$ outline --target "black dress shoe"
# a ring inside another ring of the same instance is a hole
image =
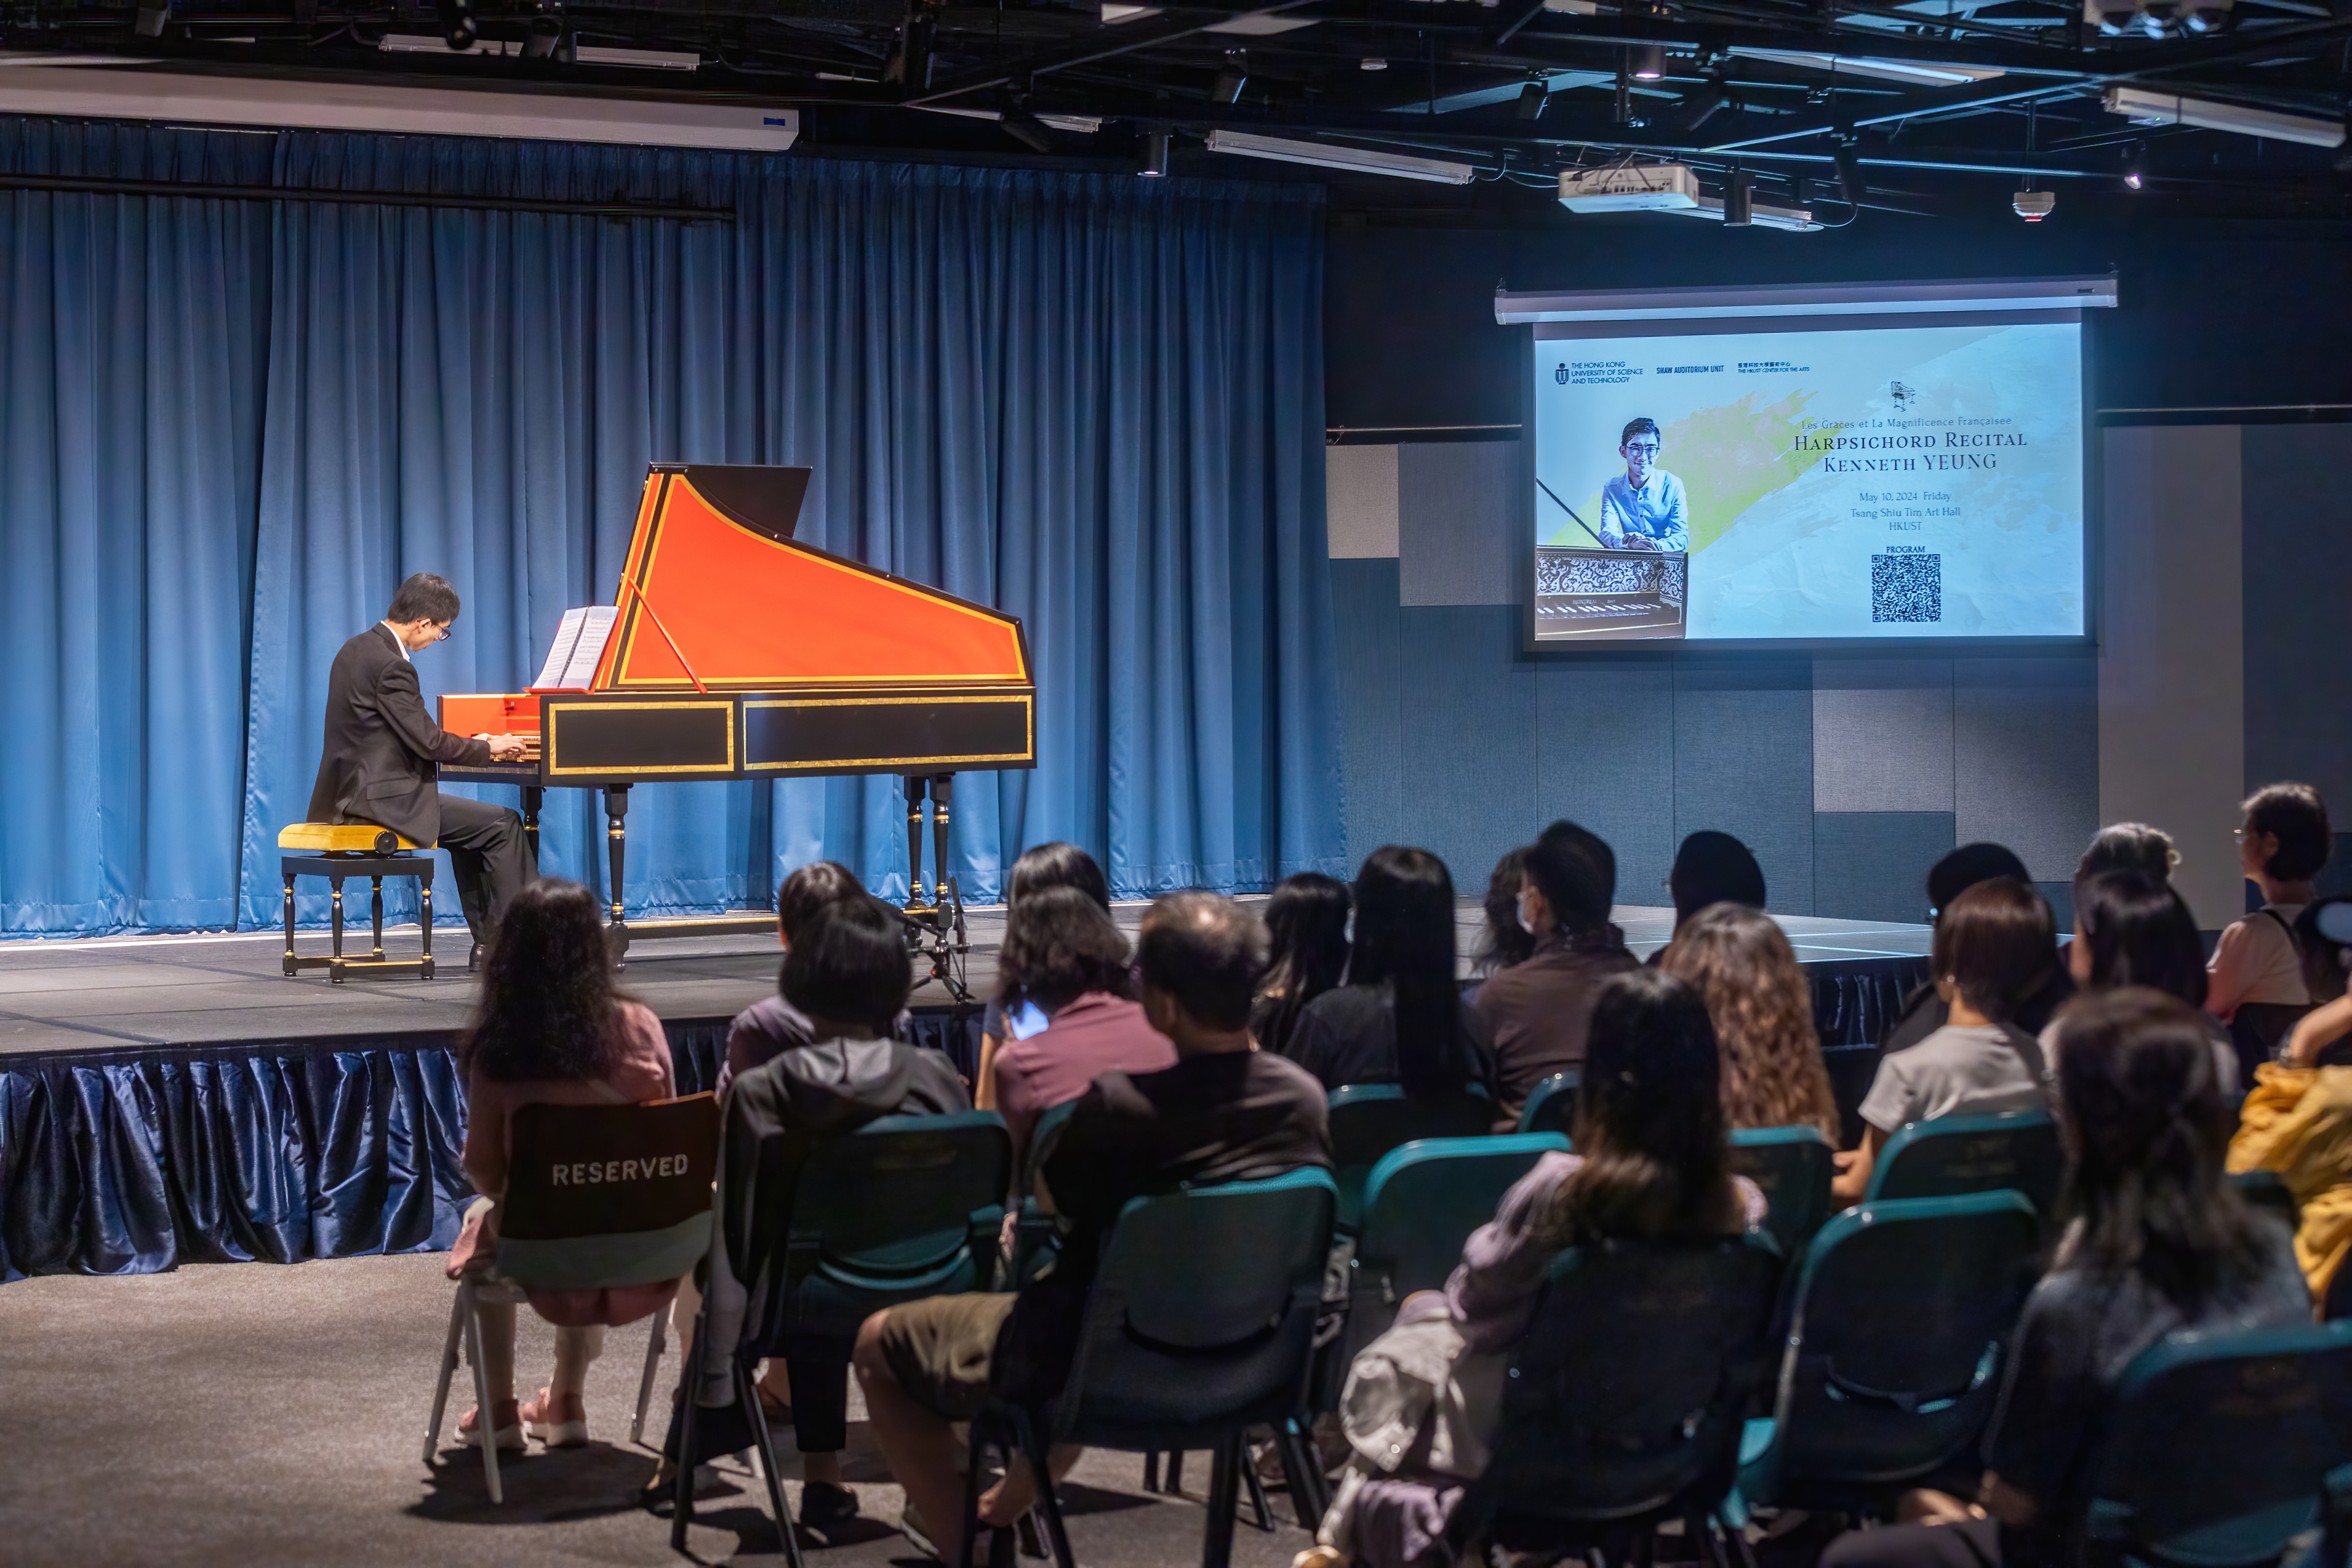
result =
[[[859,1516],[859,1505],[856,1493],[845,1487],[821,1482],[808,1482],[803,1485],[800,1510],[800,1522],[810,1529],[822,1531]]]

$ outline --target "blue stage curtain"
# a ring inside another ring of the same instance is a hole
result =
[[[0,782],[0,930],[66,932],[276,921],[278,827],[306,814],[329,660],[417,569],[451,576],[467,605],[452,640],[418,659],[426,695],[527,684],[564,607],[610,600],[648,460],[806,464],[815,469],[802,538],[1024,617],[1042,688],[1037,771],[960,780],[957,869],[967,897],[995,897],[1003,868],[1025,844],[1067,837],[1102,857],[1119,891],[1261,887],[1296,868],[1346,869],[1323,519],[1319,192],[1301,187],[423,137],[163,132],[0,119],[0,166],[98,175],[604,200],[616,195],[732,209],[726,223],[278,201],[0,194],[0,526],[8,552],[0,720],[15,741]],[[895,779],[668,786],[639,792],[628,822],[631,907],[689,911],[765,899],[781,870],[821,855],[845,860],[879,891],[903,892],[907,855]],[[602,883],[602,822],[585,793],[556,792],[542,837],[548,870]]]
[[[0,932],[59,932],[227,925],[235,919],[245,745],[242,695],[260,447],[260,405],[269,288],[268,207],[256,203],[0,191]],[[0,167],[13,172],[227,183],[268,182],[269,139],[0,118]]]

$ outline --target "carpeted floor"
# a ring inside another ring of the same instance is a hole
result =
[[[450,1448],[429,1472],[419,1453],[450,1298],[439,1254],[303,1263],[198,1267],[145,1278],[37,1277],[0,1290],[0,1563],[416,1564],[420,1563],[670,1564],[669,1523],[634,1506],[654,1458],[625,1440],[646,1333],[642,1324],[614,1331],[589,1384],[590,1447],[509,1458],[503,1507],[488,1505],[478,1456]],[[1088,1568],[1181,1564],[1198,1559],[1208,1463],[1197,1453],[1186,1470],[1187,1499],[1144,1494],[1135,1456],[1088,1455],[1064,1492],[1076,1552]],[[831,1544],[803,1535],[812,1568],[866,1568],[924,1562],[892,1528],[900,1502],[854,1405],[849,1468],[866,1516]],[[702,1563],[782,1561],[756,1471],[722,1461],[723,1489],[700,1504],[689,1550]],[[1242,1523],[1235,1538],[1235,1568],[1279,1568],[1307,1543],[1277,1490],[1274,1533]],[[524,1313],[518,1378],[544,1378],[551,1331]],[[447,1425],[471,1403],[462,1366]],[[782,1460],[796,1507],[797,1460]]]

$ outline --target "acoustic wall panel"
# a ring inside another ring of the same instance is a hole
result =
[[[1525,531],[1517,495],[1518,442],[1408,443],[1398,449],[1398,533],[1402,603],[1407,605],[1496,605],[1518,603]]]
[[[2248,775],[2247,705],[2254,685],[2245,647],[2249,604],[2243,584],[2240,427],[2221,426],[2117,428],[2105,431],[2098,705],[2099,821],[2145,821],[2173,834],[2183,858],[2172,879],[2205,929],[2217,931],[2241,912],[2243,894],[2231,833]],[[2042,873],[2071,877],[2071,867]]]
[[[2080,855],[2099,825],[2097,665],[2091,656],[1955,659],[1955,810],[1958,842],[1989,840],[2005,844],[2021,857],[2036,880],[2070,880]]]
[[[2251,426],[2242,428],[2244,785],[2248,791],[2268,782],[2290,778],[2315,785],[2337,813],[2352,814],[2352,724],[2346,723],[2346,676],[2352,673],[2352,619],[2345,613],[2352,561],[2352,424]]]
[[[1399,726],[1401,618],[1397,595],[1398,567],[1393,558],[1332,561],[1331,565],[1339,685],[1344,730],[1345,819],[1349,865],[1357,865],[1370,849],[1400,837],[1402,828]]]
[[[1864,659],[1819,658],[1813,664],[1814,806],[1817,812],[1951,813],[1954,809],[1952,662],[1947,658]]]
[[[1668,902],[1664,885],[1677,842],[1673,811],[1675,774],[1675,682],[1671,666],[1647,656],[1597,656],[1539,662],[1537,673],[1536,817],[1540,825],[1563,816],[1577,821],[1610,842],[1618,859],[1617,901],[1641,906]]]
[[[1327,511],[1329,554],[1333,559],[1396,558],[1399,552],[1399,447],[1391,445],[1327,447]]]
[[[1446,860],[1461,894],[1482,892],[1494,862],[1508,848],[1527,842],[1542,825],[1536,820],[1536,676],[1534,664],[1518,656],[1519,611],[1499,606],[1405,606],[1402,611],[1400,723],[1401,841],[1431,849]]]
[[[1764,871],[1773,910],[1782,913],[1813,914],[1812,680],[1810,659],[1758,659],[1731,664],[1679,664],[1675,667],[1674,821],[1675,840],[1701,827],[1728,832],[1750,847]]]
[[[1929,868],[1955,846],[1955,816],[1948,812],[1821,812],[1814,816],[1814,911],[1836,918],[1918,923],[1926,919],[1925,883]]]

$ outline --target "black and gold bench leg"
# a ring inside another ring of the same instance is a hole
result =
[[[419,979],[431,980],[435,975],[435,965],[432,952],[434,922],[433,894],[430,860],[419,879],[420,915],[422,951]]]
[[[329,975],[332,983],[341,984],[345,977],[343,947],[344,942],[343,880],[341,876],[331,877],[331,940]]]
[[[382,963],[385,957],[383,942],[383,879],[381,875],[372,876],[372,961]]]
[[[288,977],[295,977],[300,969],[295,949],[296,905],[295,873],[288,871],[284,873],[283,910],[285,934],[285,947],[282,963],[282,973]]]

